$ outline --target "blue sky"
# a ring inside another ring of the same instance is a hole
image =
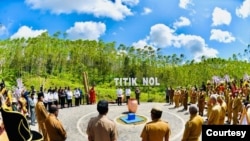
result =
[[[111,42],[115,41],[117,45],[122,44],[129,46],[134,46],[137,48],[142,48],[147,45],[156,48],[161,48],[161,53],[165,55],[179,54],[184,54],[188,60],[194,59],[199,61],[202,56],[228,58],[234,54],[243,53],[248,44],[250,44],[250,0],[0,0],[0,39],[11,39],[23,37],[27,38],[37,36],[46,31],[51,35],[58,31],[62,33],[67,33],[67,38],[73,40],[79,39],[102,40],[105,42]]]

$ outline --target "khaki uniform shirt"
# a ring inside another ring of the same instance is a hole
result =
[[[44,105],[42,101],[38,101],[35,107],[36,117],[37,115],[37,121],[40,122],[44,122],[48,115],[48,114],[47,110],[46,110]]]
[[[217,104],[213,106],[211,110],[210,114],[208,118],[208,125],[219,125],[219,123],[221,112],[221,107]]]
[[[225,120],[227,108],[226,102],[224,100],[221,105],[221,110],[220,119],[220,123],[218,123],[223,125]]]
[[[90,141],[113,141],[118,139],[118,132],[115,123],[109,119],[108,119],[106,115],[99,115],[99,116],[91,118],[89,122],[87,128],[87,132],[86,130],[89,140]]]
[[[54,114],[49,114],[49,115],[45,121],[45,125],[48,133],[49,139],[51,141],[65,141],[67,137],[66,132],[62,125],[62,124],[57,118]]]
[[[194,115],[190,117],[189,121],[186,122],[185,127],[184,133],[181,141],[199,141],[199,138],[201,134],[202,130],[202,125],[204,121],[202,117],[199,115]]]
[[[163,141],[164,137],[169,138],[170,134],[171,130],[170,132],[170,127],[168,123],[163,121],[159,119],[158,120],[154,120],[146,124],[143,129],[141,135],[142,140],[145,141]]]

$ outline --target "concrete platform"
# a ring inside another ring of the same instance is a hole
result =
[[[87,141],[87,137],[86,130],[89,119],[94,116],[99,115],[96,109],[96,105],[80,105],[82,106],[61,109],[59,112],[59,118],[62,122],[67,132],[68,136],[67,141],[75,141],[80,139],[83,141]],[[142,115],[147,118],[147,122],[151,121],[150,116],[150,112],[152,107],[158,105],[162,107],[163,111],[162,119],[170,123],[171,129],[171,134],[170,141],[180,141],[184,130],[184,125],[186,121],[189,117],[188,111],[181,111],[182,107],[178,108],[173,108],[173,105],[162,103],[141,103],[138,107],[136,114]],[[124,115],[129,111],[126,105],[121,106],[117,106],[117,104],[109,104],[109,111],[107,115],[110,119],[116,122],[118,130],[119,136],[118,141],[136,141],[141,140],[140,135],[145,123],[137,125],[131,124],[126,125],[118,123],[116,119]]]

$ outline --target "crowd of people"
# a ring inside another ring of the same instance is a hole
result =
[[[206,83],[202,83],[201,87],[194,86],[189,88],[181,87],[174,89],[170,87],[166,89],[166,102],[174,106],[175,109],[183,106],[183,111],[189,110],[190,118],[186,123],[184,132],[183,133],[182,141],[198,140],[201,134],[203,124],[212,125],[221,125],[228,124],[237,125],[241,124],[248,125],[250,124],[250,116],[249,93],[250,95],[249,81],[239,81],[239,83],[235,80],[228,82],[221,81],[220,83],[214,84],[209,81]],[[75,106],[81,105],[84,101],[84,95],[81,89],[76,88],[72,91],[69,87],[61,88],[50,88],[47,90],[42,87],[37,93],[32,86],[30,91],[25,90],[21,91],[19,97],[15,92],[16,102],[12,97],[13,95],[11,90],[7,90],[1,82],[1,87],[0,91],[1,97],[5,100],[0,100],[2,107],[11,110],[21,112],[24,116],[28,116],[31,120],[31,126],[37,121],[39,128],[43,135],[45,141],[52,140],[64,140],[68,137],[61,123],[57,118],[58,114],[58,108],[72,107],[72,98],[75,98]],[[117,141],[118,137],[118,133],[116,125],[113,121],[107,118],[108,109],[108,101],[104,100],[100,100],[97,104],[97,109],[99,115],[90,119],[87,127],[87,131],[89,141],[100,141],[104,140]],[[161,107],[153,107],[151,110],[151,121],[145,124],[140,136],[143,141],[161,141],[164,139],[168,141],[171,133],[171,129],[168,123],[161,119],[162,111]],[[88,94],[86,101],[87,103],[92,104],[96,103],[96,96],[94,87],[93,85]],[[123,89],[121,87],[117,87],[117,104],[121,106],[122,102]],[[126,102],[130,98],[131,92],[130,88],[126,86],[125,90]],[[135,90],[135,95],[139,105],[140,103],[140,91],[138,87]]]
[[[57,118],[60,107],[62,109],[67,107],[68,108],[72,107],[72,101],[75,101],[74,106],[78,106],[85,103],[88,104],[95,104],[96,100],[96,93],[93,85],[87,94],[83,94],[83,92],[80,88],[76,88],[73,90],[71,90],[70,87],[61,88],[63,87],[56,88],[58,87],[53,88],[51,87],[48,89],[44,88],[41,86],[39,91],[36,91],[32,85],[29,90],[22,88],[18,88],[14,90],[6,88],[3,80],[0,84],[0,107],[5,109],[9,111],[17,111],[19,112],[30,121],[30,125],[35,126],[36,121],[38,123],[38,127],[44,138],[44,141],[64,141],[67,137],[66,132],[63,127],[61,123]]]
[[[179,87],[174,90],[170,86],[166,91],[166,99],[169,103],[174,105],[174,107],[178,107],[183,106],[183,110],[187,110],[188,104],[197,104],[198,108],[198,112],[200,116],[205,116],[204,113],[206,109],[207,124],[229,124],[236,125],[241,124],[242,120],[247,116],[247,119],[250,119],[250,109],[248,109],[249,105],[249,93],[250,95],[249,81],[239,81],[239,84],[235,79],[230,82],[224,82],[222,81],[216,85],[211,83],[208,80],[207,84],[202,83],[201,87],[197,88],[195,86],[190,88],[190,89]],[[220,122],[216,123],[211,123],[210,119],[214,116],[220,116]],[[216,108],[217,113],[215,114],[213,113]],[[247,121],[249,125],[250,121]]]

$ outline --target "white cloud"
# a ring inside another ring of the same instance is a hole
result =
[[[242,18],[248,18],[246,17],[250,16],[250,0],[245,0],[241,6],[241,7],[236,9],[236,15]]]
[[[8,33],[6,26],[5,26],[1,24],[0,25],[0,36],[4,35]]]
[[[142,15],[146,15],[152,12],[153,11],[149,8],[144,7],[146,8],[142,9],[144,10],[142,13]]]
[[[20,38],[24,37],[23,38],[27,39],[31,37],[32,39],[32,37],[36,37],[42,34],[43,33],[48,31],[46,30],[33,30],[32,27],[24,26],[23,26],[19,28],[18,31],[11,36],[10,39]]]
[[[30,6],[34,9],[48,10],[56,14],[66,13],[67,14],[74,12],[81,13],[92,14],[97,17],[106,17],[111,18],[115,20],[121,20],[125,18],[127,16],[133,15],[133,14],[129,8],[125,5],[123,5],[122,0],[117,0],[114,2],[106,0],[25,0],[26,4]],[[129,0],[128,0],[124,2],[129,2]]]
[[[130,6],[134,6],[138,4],[139,2],[139,0],[121,0],[122,2],[123,3]]]
[[[192,5],[192,0],[180,0],[179,3],[179,7],[185,9],[187,9],[189,5]]]
[[[70,28],[66,31],[67,35],[69,38],[74,40],[77,39],[83,39],[94,40],[98,40],[98,39],[101,35],[105,33],[106,29],[106,25],[104,23],[98,22],[93,22],[89,21],[91,22],[75,22],[74,26]]]
[[[213,22],[212,24],[213,26],[224,25],[222,24],[229,25],[231,22],[232,18],[230,12],[229,12],[226,10],[220,9],[222,8],[215,7],[213,12],[212,17]]]
[[[134,45],[135,49],[143,49],[145,45],[146,47],[148,45],[147,40],[148,39],[142,39],[144,40],[139,40],[139,41],[132,44],[133,47]]]
[[[180,17],[178,22],[177,20],[174,24],[174,27],[175,29],[179,27],[185,26],[189,26],[191,23],[189,19],[185,17]]]
[[[174,30],[171,29],[167,26],[163,24],[157,24],[153,26],[152,25],[149,37],[150,38],[150,42],[155,46],[163,47],[167,46],[171,46],[174,40],[175,40],[175,36],[172,34],[174,34]]]
[[[205,56],[207,58],[212,58],[217,57],[218,51],[215,49],[207,46],[204,39],[202,37],[195,35],[188,35],[182,34],[178,36],[178,41],[179,45],[186,48],[193,54],[194,58],[194,60],[199,61],[200,61],[202,56]]]
[[[211,32],[210,40],[214,40],[224,43],[229,43],[235,41],[235,37],[232,35],[233,34],[227,31],[223,31],[219,29],[212,29]]]
[[[196,61],[200,61],[202,56],[205,56],[206,58],[217,57],[218,51],[215,49],[210,47],[206,44],[204,39],[201,37],[196,35],[192,35],[180,34],[181,35],[176,34],[174,30],[163,24],[157,24],[151,27],[150,35],[144,39],[140,40],[136,43],[133,43],[134,46],[143,47],[147,45],[155,47],[159,47],[163,48],[168,47],[176,47],[180,48],[182,47],[190,51]]]

